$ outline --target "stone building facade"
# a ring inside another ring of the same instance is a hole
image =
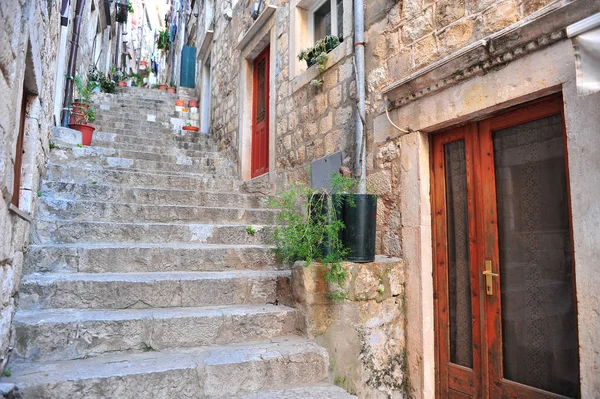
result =
[[[586,111],[598,106],[598,96],[577,97],[575,86],[575,58],[565,27],[598,12],[598,2],[583,0],[487,0],[483,1],[409,0],[365,0],[367,100],[367,172],[370,190],[378,195],[377,252],[402,258],[406,269],[405,291],[407,304],[406,345],[410,391],[417,397],[433,397],[436,387],[436,362],[430,170],[432,134],[559,91],[564,101],[569,161],[577,288],[581,397],[594,396],[600,391],[596,377],[600,364],[592,339],[600,332],[597,312],[600,302],[586,281],[599,281],[593,266],[600,236],[585,219],[598,216],[597,190],[581,193],[598,175],[597,152],[582,149],[599,147],[590,127],[580,132],[582,120],[596,117]],[[266,181],[279,189],[294,181],[309,182],[308,166],[312,160],[343,150],[345,165],[354,165],[354,128],[356,121],[356,88],[353,61],[353,1],[342,0],[343,10],[339,15],[344,42],[330,53],[325,71],[320,76],[315,67],[307,69],[296,58],[301,49],[310,46],[310,13],[324,2],[305,0],[267,0],[256,22],[249,17],[254,1],[244,0],[199,1],[200,15],[210,14],[213,24],[199,25],[197,41],[199,65],[209,59],[209,91],[197,90],[202,103],[209,103],[209,130],[224,151],[228,153],[243,178],[262,187]],[[269,173],[251,180],[251,147],[252,61],[265,47],[270,46],[270,122]],[[310,81],[322,76],[323,87],[313,88]]]
[[[15,311],[24,253],[29,239],[29,228],[36,209],[36,200],[40,194],[39,189],[40,176],[44,173],[50,145],[51,127],[60,122],[67,61],[75,11],[75,1],[67,12],[69,24],[61,27],[60,2],[56,1],[45,2],[9,0],[0,4],[1,35],[0,40],[0,88],[4,99],[0,106],[0,128],[2,140],[0,147],[0,171],[2,199],[0,207],[0,281],[2,285],[0,308],[0,370],[4,370],[9,354],[11,322]],[[82,22],[77,68],[77,72],[85,77],[92,60],[101,58],[101,46],[108,46],[110,26],[106,24],[104,1],[90,0],[85,3]],[[17,147],[22,151],[20,170],[17,154]],[[102,52],[108,53],[105,47]]]
[[[30,2],[13,0],[0,3],[1,30],[0,45],[0,89],[4,98],[0,105],[0,126],[2,141],[0,147],[0,169],[2,200],[0,204],[0,280],[2,284],[0,310],[0,370],[4,370],[8,357],[11,322],[16,306],[15,302],[20,280],[24,254],[29,236],[29,228],[38,192],[39,178],[44,169],[49,149],[49,136],[52,123],[51,117],[54,99],[56,60],[60,14],[56,2]],[[22,140],[22,170],[15,170],[16,153],[18,140]],[[15,192],[14,183],[16,178],[20,178],[20,185]]]

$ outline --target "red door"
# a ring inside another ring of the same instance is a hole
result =
[[[434,224],[436,334],[437,348],[437,390],[439,398],[579,398],[578,348],[568,184],[561,96],[554,96],[527,104],[482,121],[468,124],[434,136],[432,142],[432,201]]]
[[[251,176],[253,178],[269,172],[269,53],[270,55],[269,46],[254,60],[253,79],[252,144],[252,153]]]

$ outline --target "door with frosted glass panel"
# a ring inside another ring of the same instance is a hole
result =
[[[579,397],[578,353],[569,203],[561,97],[551,97],[527,104],[482,121],[468,124],[434,136],[432,140],[432,198],[434,226],[435,287],[438,395],[442,397],[539,398]]]

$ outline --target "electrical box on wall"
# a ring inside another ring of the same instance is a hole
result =
[[[334,173],[339,173],[339,169],[342,165],[343,157],[343,152],[340,151],[311,162],[311,188],[322,189],[331,193],[331,178]]]

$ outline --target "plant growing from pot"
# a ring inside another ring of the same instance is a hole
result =
[[[199,130],[199,128],[195,126],[194,126],[189,122],[187,122],[185,126],[182,127],[182,130],[196,132],[200,131]]]
[[[342,243],[348,250],[346,260],[359,263],[365,263],[374,261],[375,257],[375,248],[377,217],[377,195],[366,193],[358,193],[360,180],[336,172],[332,177],[331,181],[333,197],[339,199],[335,202],[339,207],[341,218],[345,227],[341,235]]]
[[[165,30],[161,30],[158,34],[156,44],[157,42],[157,47],[159,50],[163,50],[165,51],[169,50],[170,44],[170,34],[168,29],[163,29]]]
[[[81,76],[77,75],[74,79],[74,83],[76,91],[77,97],[72,103],[70,123],[80,123],[84,121],[84,113],[88,108],[91,101],[91,98],[97,85],[97,82],[87,80],[87,83],[84,83]]]
[[[298,59],[306,62],[308,69],[314,65],[317,65],[317,69],[320,74],[324,72],[326,68],[326,64],[328,60],[328,53],[337,47],[343,40],[342,38],[335,36],[325,36],[324,38],[316,42],[314,46],[303,50],[298,55]],[[322,78],[318,78],[311,81],[311,86],[318,89],[324,84]]]
[[[143,87],[144,84],[142,75],[138,73],[133,73],[133,72],[129,75],[132,80],[133,80],[132,85],[133,86],[139,87]]]
[[[344,229],[344,225],[337,210],[341,204],[335,203],[339,200],[328,193],[298,184],[293,184],[289,189],[281,193],[271,202],[271,206],[278,211],[275,216],[276,227],[273,236],[276,256],[283,262],[290,263],[297,261],[305,261],[307,266],[315,262],[319,262],[326,268],[325,279],[330,285],[330,297],[334,300],[340,300],[345,298],[345,283],[347,275],[346,270],[342,262],[346,256],[348,251],[344,246],[341,239],[341,234]]]
[[[82,134],[82,146],[90,146],[95,128],[87,123],[92,122],[96,119],[95,109],[91,107],[87,107],[83,112],[83,119],[78,121],[77,123],[73,123],[73,120],[69,125],[70,128],[80,131]]]

